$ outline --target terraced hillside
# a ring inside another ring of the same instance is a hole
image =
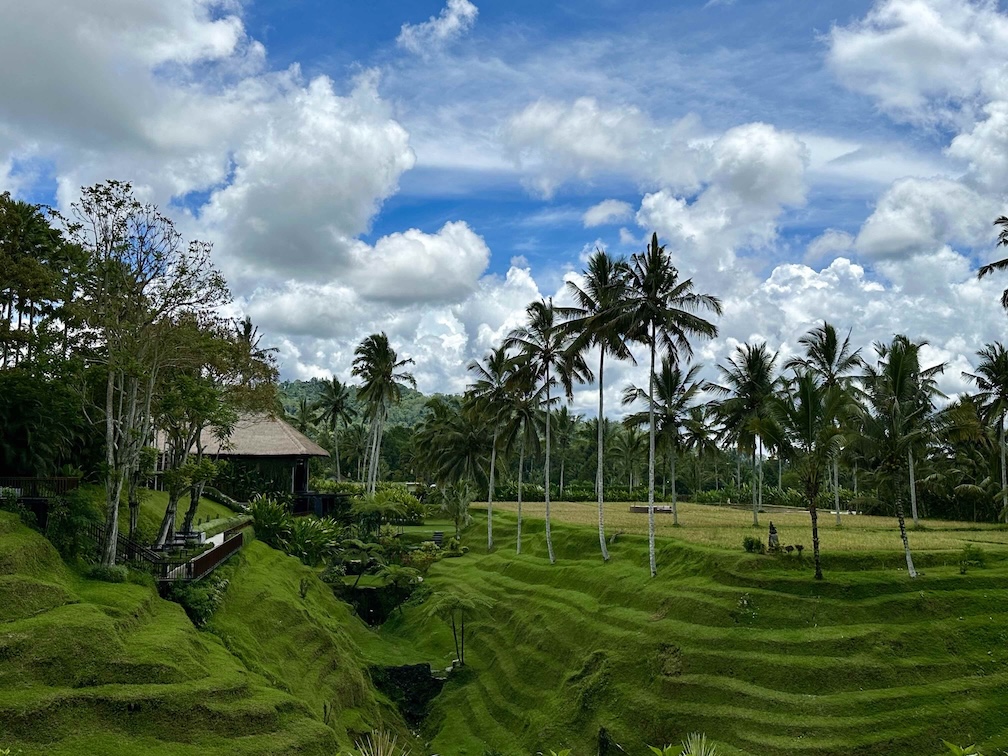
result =
[[[48,541],[20,525],[16,517],[0,511],[0,748],[23,754],[263,754],[334,754],[354,736],[377,726],[403,727],[400,720],[383,708],[360,665],[358,649],[337,626],[340,621],[356,622],[323,584],[312,578],[309,595],[302,601],[298,589],[300,578],[312,575],[299,562],[255,543],[230,570],[232,584],[217,620],[224,642],[212,632],[196,630],[179,605],[160,599],[150,585],[112,584],[82,578],[65,567]],[[322,699],[335,708],[329,726],[322,722]]]
[[[440,754],[480,754],[488,749],[514,755],[567,746],[581,754],[596,753],[597,730],[603,726],[630,754],[646,752],[645,744],[677,742],[692,730],[704,731],[728,754],[938,754],[942,738],[983,744],[989,754],[1008,744],[1008,569],[1001,553],[988,551],[988,566],[961,576],[955,554],[919,555],[923,575],[912,582],[900,568],[901,553],[825,556],[826,582],[813,581],[808,557],[763,557],[669,540],[660,544],[658,578],[648,578],[645,538],[621,535],[612,547],[613,561],[603,566],[597,554],[597,537],[590,529],[554,525],[558,563],[551,566],[545,558],[542,521],[525,521],[523,556],[514,555],[514,520],[505,515],[495,527],[496,553],[487,556],[479,522],[469,531],[471,552],[465,558],[444,560],[433,566],[427,582],[437,591],[475,591],[497,602],[480,620],[471,622],[466,641],[467,671],[452,680],[438,699],[425,733]],[[392,618],[366,651],[374,657],[385,653],[383,639],[406,643],[440,665],[455,656],[450,629],[415,606]]]

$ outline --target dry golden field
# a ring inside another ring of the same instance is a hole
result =
[[[661,537],[738,550],[745,536],[756,535],[766,542],[768,526],[771,520],[778,530],[781,545],[799,543],[811,549],[811,516],[804,510],[759,514],[760,528],[753,528],[751,511],[712,505],[679,503],[679,527],[672,526],[672,514],[656,513],[656,534]],[[818,521],[822,548],[837,551],[886,551],[902,549],[896,517],[842,514],[842,525],[837,526],[835,513],[820,510]],[[988,548],[1008,547],[1008,526],[922,519],[922,527],[914,529],[908,516],[908,535],[912,550],[936,551],[959,550],[969,542]],[[631,513],[627,502],[606,502],[605,521],[607,535],[619,531],[632,534],[647,534],[648,520],[647,513]],[[551,516],[554,521],[597,527],[597,504],[591,503],[551,502]],[[544,519],[543,502],[524,502],[522,508],[523,518]],[[516,502],[494,502],[495,511],[517,512]],[[472,507],[485,509],[486,503],[475,502]]]

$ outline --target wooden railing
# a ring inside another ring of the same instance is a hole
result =
[[[117,553],[116,562],[121,563],[129,563],[152,574],[156,582],[195,581],[204,577],[242,548],[244,540],[239,528],[226,533],[223,543],[192,558],[169,557],[154,551],[121,534],[117,534]],[[104,544],[105,537],[104,528],[97,524],[91,524],[87,526],[87,534],[101,548]]]
[[[0,488],[9,488],[18,492],[18,497],[22,499],[29,498],[47,498],[62,495],[77,488],[80,482],[80,478],[74,477],[51,477],[47,478],[33,477],[0,477]]]

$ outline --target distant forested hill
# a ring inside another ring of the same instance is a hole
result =
[[[411,428],[417,425],[423,418],[426,402],[433,397],[405,387],[400,404],[391,406],[389,410],[388,426],[398,425]],[[314,378],[308,381],[285,381],[280,384],[278,393],[285,410],[289,414],[294,414],[302,398],[306,398],[310,404],[316,401],[322,392],[324,379]],[[354,397],[354,405],[358,412],[358,418],[363,414],[363,404],[356,399],[356,388],[351,386],[351,393]]]

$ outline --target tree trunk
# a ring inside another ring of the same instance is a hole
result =
[[[159,550],[164,547],[169,537],[173,534],[178,502],[182,492],[175,487],[170,487],[167,506],[154,547]]]
[[[649,528],[649,561],[651,576],[653,577],[657,575],[655,547],[655,512],[654,508],[655,488],[654,482],[655,466],[655,440],[654,405],[653,401],[654,389],[655,349],[655,327],[652,323],[651,330],[650,357],[649,386],[649,452],[648,475],[648,506]]]
[[[1008,470],[1006,470],[1006,452],[1005,425],[1005,417],[1003,414],[999,420],[999,438],[1001,469],[1002,502],[1003,506],[1003,516],[1008,516]]]
[[[753,522],[753,527],[758,527],[758,516],[757,493],[757,488],[755,484],[756,472],[756,449],[754,444],[752,455],[752,465],[754,481],[752,487],[752,500]]]
[[[184,532],[192,532],[193,528],[193,524],[198,508],[199,502],[205,486],[205,481],[200,481],[191,485],[190,490],[190,502],[185,517],[183,528]]]
[[[561,459],[561,463],[558,494],[560,501],[563,501],[564,484],[565,462],[564,456]]]
[[[460,610],[460,623],[461,637],[460,652],[461,650],[460,659],[460,663],[463,667],[465,664],[464,658],[465,650],[465,625],[464,610]]]
[[[488,486],[488,490],[487,511],[488,515],[487,532],[487,548],[488,552],[492,550],[493,546],[493,522],[492,511],[495,477],[495,466],[497,450],[497,443],[499,428],[495,427],[493,437]]]
[[[813,549],[815,572],[815,580],[822,580],[823,578],[821,567],[819,539],[817,519],[817,509],[814,498],[811,498],[809,502],[809,509],[811,516],[812,529]]]
[[[677,455],[674,447],[671,454],[671,471],[672,493],[672,503],[673,525],[678,527],[677,502],[676,471],[676,459]]]
[[[911,553],[908,541],[903,507],[901,498],[897,493],[896,502],[896,512],[902,541],[904,546],[907,568],[909,577],[916,578],[917,574],[914,567]]]
[[[139,486],[139,476],[135,471],[130,477],[128,492],[129,520],[129,539],[135,539],[138,522],[139,507],[140,507],[138,490]]]
[[[840,500],[839,495],[839,482],[838,459],[834,457],[832,471],[833,475],[834,501],[836,508],[836,521],[838,526],[841,525]]]
[[[556,562],[551,537],[550,506],[550,439],[551,416],[550,405],[550,375],[549,368],[547,364],[545,373],[546,387],[546,416],[545,439],[545,462],[544,467],[545,489],[545,531],[548,554],[551,565]]]
[[[521,554],[522,538],[522,497],[524,454],[524,435],[523,434],[520,442],[520,449],[518,475],[517,510],[517,554]],[[524,427],[519,431],[524,434]]]
[[[853,491],[855,499],[858,497],[858,467],[856,459],[853,466]]]
[[[603,411],[604,400],[603,387],[604,353],[604,347],[600,347],[599,376],[599,408],[597,422],[597,457],[596,488],[598,508],[598,528],[600,547],[604,562],[610,560],[605,536],[604,521],[604,504],[603,441],[604,416]]]
[[[460,648],[459,641],[454,614],[454,611],[452,614],[451,621],[453,636],[456,652],[456,656],[461,666],[464,665]]]
[[[909,481],[912,517],[915,527],[919,526],[915,480],[913,451],[908,449],[908,459]]]
[[[115,565],[118,528],[118,510],[123,482],[123,472],[117,464],[116,425],[114,416],[116,372],[110,365],[107,378],[105,410],[106,416],[106,470],[105,474],[106,508],[102,562],[105,567]]]
[[[758,437],[759,453],[757,461],[758,467],[758,509],[762,509],[763,493],[763,470],[762,459],[763,455],[762,438]]]
[[[336,479],[338,483],[341,479],[341,471],[340,456],[339,445],[340,439],[339,435],[334,434],[334,447],[336,467]]]

